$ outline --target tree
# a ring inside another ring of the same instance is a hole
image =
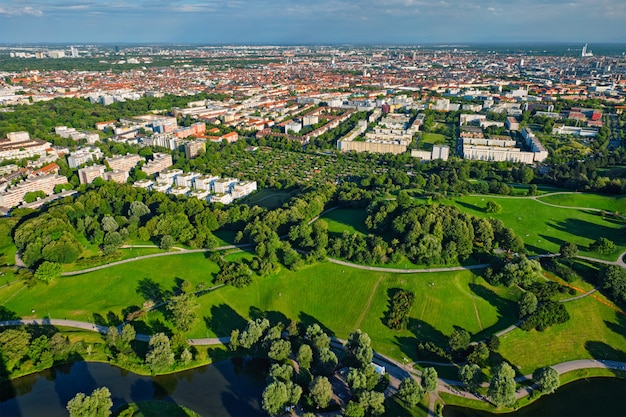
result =
[[[79,393],[67,403],[66,409],[68,410],[70,417],[106,417],[111,415],[111,408],[113,405],[111,398],[111,393],[107,387],[103,387],[94,390],[88,397],[83,393]]]
[[[173,246],[175,242],[173,237],[170,235],[163,235],[160,241],[159,247],[163,250],[168,250]]]
[[[486,205],[485,210],[486,213],[497,214],[497,213],[501,213],[502,209],[502,206],[494,201],[493,200],[489,200]]]
[[[525,291],[522,295],[518,302],[518,317],[521,319],[526,317],[536,311],[538,302],[536,295],[529,291]]]
[[[326,408],[330,402],[332,395],[332,388],[331,384],[327,378],[323,376],[318,376],[310,383],[309,388],[310,396],[314,404],[319,408]]]
[[[487,338],[486,344],[490,351],[495,352],[499,349],[500,345],[500,340],[498,336],[494,334]]]
[[[480,385],[482,381],[482,370],[478,365],[474,364],[466,364],[459,369],[459,375],[460,379],[463,383],[466,388],[471,391],[475,391]]]
[[[329,375],[333,373],[338,363],[338,359],[334,352],[329,349],[323,349],[319,351],[318,360],[318,366],[321,373]]]
[[[607,295],[609,298],[618,303],[626,304],[626,271],[620,267],[615,265],[607,265],[601,269],[598,280],[601,288]]]
[[[365,415],[365,410],[362,405],[358,402],[351,400],[347,405],[345,410],[344,413],[344,417],[364,417]]]
[[[272,416],[276,416],[282,414],[286,406],[291,405],[295,405],[300,399],[302,392],[302,388],[290,381],[286,382],[280,381],[273,381],[264,389],[262,396],[262,408]]]
[[[287,391],[287,387],[285,383],[280,381],[276,381],[269,384],[262,393],[262,408],[271,416],[276,416],[282,414],[286,405],[289,400],[289,394]]]
[[[559,387],[560,383],[559,374],[554,368],[550,367],[543,367],[536,369],[533,373],[533,380],[538,386],[541,393],[545,394],[549,394],[554,392]]]
[[[193,354],[190,352],[188,348],[185,348],[181,354],[180,357],[182,363],[186,365],[190,363],[193,359]]]
[[[575,258],[578,254],[578,248],[576,244],[569,242],[564,242],[560,247],[560,256],[565,259],[571,259]]]
[[[19,367],[22,360],[27,356],[29,349],[30,335],[22,328],[10,328],[0,332],[0,356],[5,367],[9,372]]]
[[[313,359],[313,353],[311,347],[308,345],[304,344],[300,346],[297,354],[296,359],[300,367],[309,370]]]
[[[174,354],[172,350],[168,336],[163,333],[157,333],[150,338],[149,345],[149,351],[146,357],[146,362],[149,366],[153,374],[157,372],[169,369],[174,363]]]
[[[135,340],[136,332],[134,328],[130,323],[123,324],[122,330],[119,336],[119,339],[117,343],[117,348],[123,352],[129,349],[131,342]]]
[[[385,412],[384,403],[385,398],[383,392],[369,391],[364,391],[359,397],[359,402],[366,412],[373,416],[377,416],[381,415]]]
[[[318,350],[328,349],[330,345],[330,339],[317,323],[309,326],[306,330],[306,338],[310,340],[315,348]]]
[[[291,342],[284,340],[280,339],[272,342],[270,349],[268,353],[268,357],[276,361],[282,361],[288,358],[291,352]]]
[[[609,239],[602,237],[597,240],[589,245],[590,250],[597,253],[606,255],[615,252],[616,248],[616,244]]]
[[[191,325],[196,320],[196,307],[197,307],[194,294],[184,293],[177,296],[172,297],[166,305],[166,308],[170,315],[173,322],[176,327],[183,331],[188,331]]]
[[[45,198],[46,194],[42,191],[38,190],[39,191],[35,191],[27,192],[24,197],[24,201],[27,203],[31,203],[35,201],[40,198]]]
[[[469,345],[471,337],[468,331],[464,329],[459,327],[455,327],[455,329],[449,338],[448,344],[453,351],[459,351],[467,349]]]
[[[60,264],[55,262],[44,261],[36,270],[34,276],[37,280],[48,283],[61,276],[62,268]]]
[[[424,396],[424,391],[418,382],[410,377],[408,377],[403,379],[399,387],[398,395],[404,402],[408,404],[410,408],[414,407],[421,401]]]
[[[489,358],[490,352],[485,342],[480,342],[474,345],[473,345],[471,353],[467,357],[468,362],[476,364],[483,366],[485,365],[488,358]]]
[[[373,358],[373,350],[371,347],[371,341],[370,337],[359,329],[357,329],[349,335],[346,345],[346,347],[351,355],[358,362],[360,367],[363,367],[371,363]]]
[[[369,364],[362,368],[350,368],[346,380],[351,390],[357,395],[364,391],[373,390],[380,379],[380,375],[376,372],[375,365]]]
[[[430,392],[436,390],[438,382],[437,381],[438,376],[435,368],[428,367],[423,370],[421,378],[421,384],[425,391]]]
[[[516,384],[514,379],[515,373],[509,364],[503,361],[495,370],[489,386],[488,393],[495,405],[498,407],[504,406],[509,407],[513,405],[515,401]]]
[[[109,216],[104,216],[102,219],[101,224],[102,230],[108,233],[111,232],[117,231],[119,227],[119,225],[117,222],[113,217]]]

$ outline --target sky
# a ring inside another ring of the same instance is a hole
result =
[[[227,0],[131,0],[0,0],[0,43],[169,43],[220,44],[416,44],[439,43],[546,42],[615,42],[626,43],[626,0]]]

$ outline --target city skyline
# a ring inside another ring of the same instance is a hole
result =
[[[88,0],[79,2],[68,0],[0,0],[0,35],[4,42],[15,43],[57,42],[202,43],[212,44],[229,43],[253,44],[344,43],[394,43],[398,44],[452,42],[476,43],[499,42],[626,42],[626,28],[623,24],[626,13],[626,2],[619,0],[580,1],[576,0],[530,0],[522,1],[468,0],[431,2],[423,0],[321,0],[312,3],[299,0],[202,1],[194,0],[165,1],[161,0],[114,1]]]

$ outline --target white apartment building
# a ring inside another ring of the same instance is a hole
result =
[[[115,156],[111,158],[106,158],[105,161],[111,169],[123,171],[128,172],[140,162],[143,158],[136,154],[127,154],[120,156]]]
[[[229,193],[234,185],[237,183],[237,179],[227,178],[220,178],[214,182],[214,191],[216,194],[220,194]]]
[[[231,194],[234,200],[235,199],[241,198],[248,195],[257,190],[257,181],[243,181],[235,184],[232,188]]]
[[[0,139],[0,161],[6,159],[20,159],[32,157],[38,155],[42,157],[47,155],[47,151],[51,149],[51,143],[38,139],[30,139],[29,133],[21,131],[19,132],[9,132],[6,139]]]
[[[142,179],[133,183],[133,186],[139,188],[143,188],[147,190],[151,190],[154,183],[154,182],[148,179]]]
[[[194,188],[197,190],[212,191],[214,182],[219,179],[219,177],[210,175],[201,175],[196,177],[194,181]]]
[[[172,159],[171,155],[163,153],[155,153],[153,156],[153,160],[149,161],[142,167],[142,171],[144,171],[147,175],[151,175],[168,168],[173,165]]]
[[[86,167],[78,170],[78,176],[81,184],[88,184],[92,182],[97,178],[103,178],[104,173],[106,168],[104,165],[93,165],[95,166]]]
[[[67,183],[67,177],[55,174],[48,174],[46,175],[41,175],[28,178],[12,187],[0,192],[0,207],[4,207],[8,208],[15,207],[22,203],[27,192],[41,191],[48,195],[53,194],[56,185]]]
[[[178,195],[185,195],[191,191],[192,190],[188,187],[182,186],[173,186],[175,187],[171,187],[168,192],[169,194]]]
[[[157,177],[157,182],[162,183],[167,183],[172,184],[174,183],[177,176],[183,174],[183,171],[180,169],[167,169],[160,172],[159,173]]]
[[[108,181],[113,181],[119,183],[124,183],[128,180],[129,176],[129,175],[128,171],[117,170],[115,170],[104,172],[103,176],[103,180],[104,179]]]
[[[190,188],[192,187],[194,183],[194,179],[200,175],[199,173],[189,172],[187,173],[182,173],[178,174],[175,178],[175,182],[177,186],[187,187]]]
[[[69,167],[74,169],[90,161],[96,161],[104,156],[102,152],[99,148],[95,147],[85,147],[87,148],[82,148],[68,155],[67,159]]]
[[[211,195],[209,191],[205,190],[200,190],[196,189],[189,192],[188,196],[197,198],[201,200],[207,200],[210,195]]]
[[[233,198],[231,194],[214,194],[210,196],[210,201],[211,203],[215,203],[230,204],[233,200]]]

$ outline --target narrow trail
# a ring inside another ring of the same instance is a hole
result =
[[[359,317],[354,328],[359,329],[362,322],[369,311],[370,308],[376,293],[379,285],[383,278],[381,275],[377,281],[369,297],[365,307],[363,311]]]

